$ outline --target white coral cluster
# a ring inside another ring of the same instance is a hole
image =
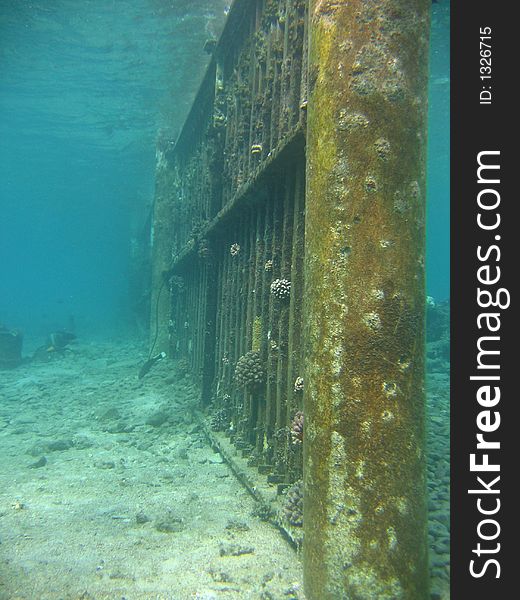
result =
[[[277,279],[272,282],[270,286],[270,291],[272,295],[281,300],[286,299],[290,297],[291,283],[289,280],[281,278],[282,279]]]

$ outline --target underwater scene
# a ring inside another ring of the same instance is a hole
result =
[[[450,595],[450,293],[449,184],[450,2],[441,0],[0,0],[0,600],[447,600]]]

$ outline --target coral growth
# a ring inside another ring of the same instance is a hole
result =
[[[286,520],[292,525],[298,527],[303,527],[303,482],[301,480],[297,482],[288,490],[285,504],[283,510]]]
[[[213,431],[225,431],[229,428],[231,417],[230,412],[228,408],[223,407],[218,409],[211,415],[210,422],[210,426]]]
[[[304,388],[304,382],[303,377],[299,377],[301,376],[297,377],[294,383],[294,391],[295,393],[302,392]]]
[[[300,444],[303,442],[304,428],[304,416],[303,412],[299,411],[294,415],[291,425],[291,431],[290,431],[293,444]]]
[[[235,380],[241,387],[251,387],[262,383],[264,379],[264,369],[259,352],[250,351],[238,359],[235,369]]]
[[[283,279],[277,279],[272,282],[270,288],[271,294],[277,298],[281,300],[287,299],[290,297],[291,283],[289,280],[281,278]]]
[[[210,255],[209,241],[205,238],[202,238],[198,240],[198,255],[202,260],[207,259]]]

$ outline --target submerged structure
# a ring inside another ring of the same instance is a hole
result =
[[[424,317],[425,189],[429,0],[234,0],[221,38],[208,46],[214,55],[180,136],[175,143],[162,142],[157,149],[156,191],[153,220],[151,327],[155,349],[184,360],[200,380],[201,408],[207,412],[213,441],[234,464],[237,473],[264,504],[265,512],[299,545],[303,539],[305,594],[311,600],[428,599],[427,523],[424,416]]]

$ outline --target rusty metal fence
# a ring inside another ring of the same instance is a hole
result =
[[[174,148],[158,147],[157,191],[167,198],[168,235],[154,242],[168,245],[171,278],[168,326],[171,354],[188,362],[193,373],[200,378],[203,406],[209,413],[213,429],[226,433],[244,456],[274,483],[286,484],[301,478],[301,445],[296,426],[290,428],[302,407],[302,321],[305,190],[305,129],[307,86],[306,42],[307,2],[300,0],[236,0],[191,110]]]
[[[365,597],[429,598],[424,408],[424,299],[426,122],[430,2],[426,0],[334,0],[234,0],[220,41],[206,44],[214,54],[177,143],[158,145],[152,252],[152,332],[158,349],[168,349],[199,378],[208,437],[263,506],[281,505],[276,495],[287,490],[279,518],[268,515],[299,545],[305,511],[304,575],[306,596],[315,599],[357,596],[360,581],[367,583]]]

